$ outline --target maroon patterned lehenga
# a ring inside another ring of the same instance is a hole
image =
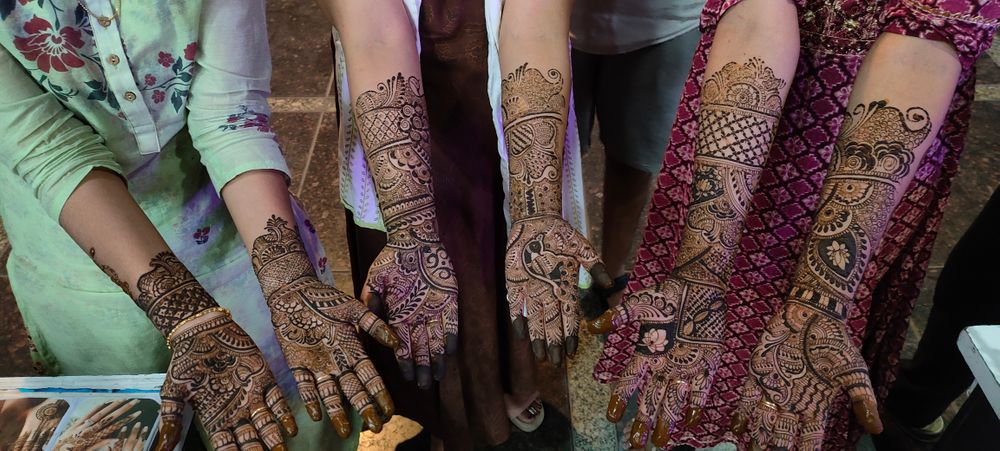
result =
[[[821,187],[856,74],[869,47],[882,31],[953,43],[962,60],[963,72],[946,120],[893,217],[858,290],[856,304],[848,320],[848,328],[870,367],[872,381],[881,402],[893,382],[913,303],[917,298],[964,144],[975,87],[975,61],[990,45],[1000,12],[997,0],[797,0],[802,45],[797,69],[783,112],[782,119],[748,216],[726,299],[728,303],[726,349],[700,425],[674,438],[697,448],[735,440],[727,431],[747,372],[747,363],[768,320],[784,301],[802,245],[810,230]],[[708,0],[702,18],[703,37],[693,62],[651,206],[646,230],[628,289],[632,291],[662,281],[672,270],[690,195],[701,82],[718,19],[739,0]],[[639,333],[626,329],[610,335],[594,374],[598,380],[609,381],[624,368]],[[832,405],[826,433],[825,449],[847,450],[861,432],[850,416],[846,396],[842,396]]]

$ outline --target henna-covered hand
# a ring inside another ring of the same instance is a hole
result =
[[[788,300],[768,325],[752,357],[749,376],[744,386],[744,398],[734,419],[734,431],[743,432],[752,417],[750,432],[755,445],[818,450],[822,445],[825,420],[832,398],[845,389],[861,424],[871,433],[879,433],[882,428],[866,365],[847,333],[845,322],[858,284],[883,234],[905,180],[916,160],[914,152],[927,138],[932,128],[927,112],[917,107],[902,111],[882,101],[857,105],[845,119],[821,193],[820,206],[797,268]]]
[[[715,373],[719,366],[722,349],[721,315],[725,312],[724,300],[717,288],[671,278],[656,286],[629,295],[623,303],[588,325],[593,333],[604,333],[632,322],[639,328],[639,339],[635,352],[624,371],[616,381],[606,417],[612,422],[620,421],[624,413],[627,401],[636,390],[640,389],[638,412],[630,434],[630,445],[636,449],[644,446],[654,423],[652,442],[659,447],[666,446],[671,431],[682,422],[689,427],[698,423]],[[702,306],[696,311],[685,311],[683,306]]]
[[[602,285],[607,286],[610,279],[600,263],[598,255],[587,239],[559,216],[535,216],[520,220],[512,224],[505,260],[505,270],[509,311],[517,335],[524,337],[526,327],[535,356],[541,361],[547,354],[552,365],[560,365],[564,351],[569,356],[574,355],[578,344],[579,314],[579,269],[581,265],[592,271]]]
[[[371,168],[387,233],[387,244],[371,266],[365,286],[364,298],[374,310],[381,310],[384,302],[389,321],[402,343],[395,351],[405,380],[416,380],[420,388],[430,388],[433,366],[433,379],[440,380],[444,375],[446,355],[456,352],[458,327],[458,293],[455,272],[447,252],[440,238],[434,202],[430,160],[430,142],[426,105],[420,79],[397,74],[372,90],[361,93],[355,102],[353,110],[368,164]]]
[[[210,437],[211,447],[220,451],[263,449],[262,444],[275,451],[282,451],[286,449],[278,424],[279,420],[290,437],[297,433],[297,426],[265,359],[251,338],[225,313],[211,312],[193,319],[176,330],[171,341],[173,352],[161,393],[161,423],[157,449],[163,451],[172,450],[180,439],[182,413],[186,403],[191,402],[197,417]]]
[[[29,413],[30,417],[26,419],[24,427],[20,435],[8,449],[10,451],[41,451],[56,429],[62,417],[68,409],[69,405],[65,400],[58,399],[54,400],[47,400],[37,406]]]
[[[505,262],[505,269],[510,315],[516,332],[523,337],[527,327],[535,356],[542,361],[548,355],[551,364],[560,365],[564,353],[573,356],[578,345],[579,311],[578,273],[581,265],[591,272],[599,286],[610,287],[612,282],[590,242],[561,217],[562,207],[561,184],[567,110],[566,91],[567,87],[560,71],[552,68],[545,73],[525,63],[506,76],[501,85],[502,116],[509,161],[511,230],[508,240]]]
[[[191,402],[198,418],[211,437],[213,447],[219,450],[260,449],[261,441],[274,451],[285,450],[282,435],[276,423],[276,416],[290,435],[295,435],[297,428],[263,355],[251,339],[224,311],[177,258],[171,252],[161,252],[150,261],[151,270],[140,276],[136,283],[136,302],[167,338],[172,354],[164,384],[161,389],[161,419],[157,450],[172,450],[180,440],[182,412],[186,403]]]
[[[750,438],[760,447],[774,446],[785,449],[818,450],[822,447],[828,409],[837,395],[846,391],[854,406],[854,412],[865,427],[876,434],[881,428],[876,411],[875,396],[869,379],[867,366],[852,342],[842,319],[827,314],[810,306],[794,302],[786,302],[768,324],[750,360],[750,374],[744,386],[735,425],[738,433],[749,427]]]
[[[394,406],[382,380],[364,350],[357,336],[358,326],[385,346],[396,347],[400,342],[386,324],[372,313],[359,301],[321,282],[317,277],[297,231],[280,217],[272,216],[266,223],[267,233],[255,239],[252,250],[252,262],[271,312],[276,335],[295,378],[306,409],[312,419],[318,421],[322,419],[321,401],[325,406],[331,422],[340,437],[347,438],[351,431],[350,419],[341,404],[341,396],[346,397],[359,412],[370,430],[380,432],[383,422],[380,416],[392,417]]]
[[[122,431],[127,429],[129,424],[134,422],[141,415],[141,411],[128,412],[140,402],[136,399],[131,400],[119,400],[103,403],[95,407],[86,415],[76,420],[62,432],[60,438],[52,448],[56,450],[73,451],[82,451],[100,449],[110,449],[115,450],[122,449],[119,443]]]
[[[618,381],[608,409],[608,420],[616,422],[621,419],[626,401],[637,388],[641,388],[638,413],[630,435],[630,444],[637,448],[644,446],[651,428],[655,446],[664,447],[669,443],[670,433],[682,420],[689,428],[698,423],[720,360],[724,334],[726,309],[725,298],[732,266],[755,186],[765,162],[769,145],[777,125],[782,103],[781,91],[785,84],[762,59],[752,58],[745,63],[729,62],[705,80],[701,102],[692,198],[678,255],[678,265],[666,281],[628,297],[625,303],[589,324],[592,331],[604,333],[630,323],[639,329],[640,339],[634,355]]]

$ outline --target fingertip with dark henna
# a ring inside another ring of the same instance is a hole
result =
[[[578,348],[579,340],[577,336],[572,336],[567,338],[565,343],[566,349],[566,355],[570,358],[574,357]]]
[[[446,360],[443,354],[439,356],[435,356],[432,360],[433,376],[434,380],[440,382],[444,378],[446,366]]]
[[[401,374],[405,381],[413,382],[415,378],[415,373],[413,361],[409,359],[399,359],[397,361],[399,365]]]
[[[531,345],[532,351],[537,361],[541,362],[546,359],[545,345],[544,341],[540,339],[535,339],[537,340],[532,340]]]
[[[660,418],[655,425],[651,439],[653,444],[658,448],[663,448],[668,444],[670,437],[670,422],[664,418]]]
[[[702,409],[698,407],[690,407],[685,414],[685,428],[691,428],[697,426],[700,422],[702,415]]]
[[[609,402],[606,414],[607,419],[612,423],[616,423],[621,420],[625,412],[626,406],[626,401],[617,395],[612,395]]]
[[[446,346],[445,351],[446,355],[454,355],[458,350],[458,338],[456,334],[449,333],[445,335]]]
[[[290,437],[294,437],[298,434],[298,429],[297,424],[293,416],[288,414],[284,414],[279,420],[282,426],[286,433]]]
[[[852,404],[852,409],[859,422],[867,432],[874,435],[879,434],[883,431],[883,425],[877,411],[877,406],[873,406],[864,401],[857,401]]]
[[[610,332],[613,328],[613,322],[614,314],[611,310],[606,311],[600,316],[592,321],[587,321],[586,324],[589,332],[593,334],[604,334]]]
[[[629,436],[629,444],[634,449],[639,449],[644,447],[646,443],[649,431],[649,427],[646,423],[639,421],[634,421]]]
[[[314,421],[321,421],[323,416],[322,410],[319,401],[313,401],[305,404],[304,406],[310,418]]]
[[[383,414],[386,418],[390,418],[394,415],[395,411],[395,407],[388,390],[383,390],[378,393],[374,395],[376,402],[379,406]]]
[[[381,419],[374,408],[369,406],[360,412],[360,414],[365,425],[368,429],[374,433],[377,433],[381,432],[383,424]]]
[[[339,437],[346,438],[350,436],[351,432],[351,426],[349,418],[345,412],[340,412],[336,415],[331,417],[330,420],[332,426]]]
[[[517,338],[522,339],[526,338],[526,318],[522,316],[518,316],[513,322],[512,326],[514,331]]]
[[[416,369],[416,376],[417,384],[418,388],[425,390],[431,388],[432,378],[431,370],[430,366],[418,365]]]
[[[554,366],[560,366],[562,362],[563,350],[561,346],[555,345],[550,345],[548,348],[548,356],[550,363]]]

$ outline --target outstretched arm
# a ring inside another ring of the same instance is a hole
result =
[[[539,2],[531,0],[506,0],[500,27],[500,67],[504,76],[501,87],[502,120],[508,157],[511,227],[505,262],[510,317],[518,334],[523,336],[526,327],[536,359],[545,359],[546,354],[553,365],[561,364],[564,353],[572,357],[578,344],[578,269],[581,264],[593,273],[596,282],[603,286],[610,286],[611,282],[596,252],[587,239],[562,218],[562,175],[571,77],[569,65],[568,34],[571,1],[565,0]]]
[[[810,236],[806,239],[787,301],[769,322],[751,361],[743,399],[733,425],[740,432],[749,424],[751,437],[757,445],[817,449],[822,445],[826,414],[832,400],[843,390],[849,395],[858,419],[871,434],[882,431],[866,365],[847,332],[845,322],[862,277],[884,234],[888,221],[938,132],[953,95],[961,68],[955,49],[946,43],[893,34],[882,34],[866,56],[848,103],[848,111],[837,141]]]
[[[324,0],[320,3],[330,12],[343,43],[352,99],[352,115],[363,146],[368,167],[372,174],[387,234],[387,244],[370,268],[363,296],[371,304],[386,304],[390,324],[402,342],[396,354],[404,379],[415,380],[420,388],[430,388],[432,379],[439,380],[444,376],[445,354],[456,352],[458,327],[457,281],[449,256],[440,238],[435,206],[431,169],[430,128],[413,26],[402,2],[395,0],[360,2],[345,0]]]
[[[669,441],[669,433],[683,420],[689,428],[698,422],[719,364],[725,327],[726,306],[724,298],[739,241],[756,183],[765,164],[798,57],[799,41],[795,6],[786,0],[747,0],[729,10],[719,23],[707,62],[699,112],[692,195],[675,269],[666,281],[631,295],[623,304],[589,324],[593,332],[607,332],[628,322],[639,322],[640,341],[633,359],[617,384],[608,408],[608,420],[618,422],[624,413],[626,401],[637,387],[641,387],[640,408],[629,439],[633,447],[642,447],[653,424],[653,443],[663,448]]]

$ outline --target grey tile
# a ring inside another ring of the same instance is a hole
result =
[[[292,180],[291,188],[294,190],[300,185],[309,156],[310,149],[321,113],[272,113],[271,123],[291,172]]]
[[[333,68],[333,62],[330,44],[331,28],[326,18],[320,11],[315,2],[307,2],[287,0],[269,0],[267,4],[268,31],[272,61],[272,93],[276,96],[325,96]]]

